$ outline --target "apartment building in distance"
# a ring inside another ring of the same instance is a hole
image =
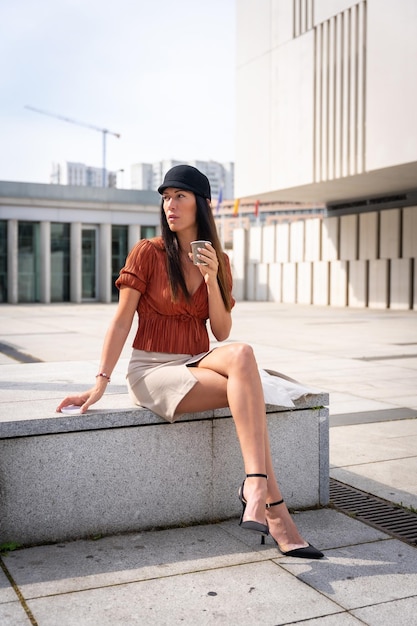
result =
[[[186,162],[202,171],[209,179],[211,184],[212,197],[213,203],[219,198],[220,190],[222,199],[231,200],[234,198],[234,162],[221,163],[216,161],[190,160]],[[165,173],[172,167],[185,163],[185,161],[166,159],[151,164],[147,163],[139,163],[131,165],[131,189],[156,190],[163,180]]]
[[[113,188],[117,187],[117,172],[106,170],[105,171],[101,168],[88,165],[78,162],[67,162],[61,163],[53,163],[50,180],[51,184],[90,187],[108,187]]]

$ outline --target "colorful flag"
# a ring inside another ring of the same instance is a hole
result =
[[[239,209],[240,199],[235,199],[234,204],[233,212],[233,216],[237,216],[239,212]]]
[[[254,207],[254,213],[257,218],[259,214],[259,204],[260,204],[259,200],[256,200]]]
[[[222,192],[222,187],[220,187],[219,192],[216,209],[216,213],[219,213],[222,203],[222,196],[223,190]]]

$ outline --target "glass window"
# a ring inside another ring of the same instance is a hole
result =
[[[7,243],[7,221],[3,220],[0,220],[0,302],[7,302],[7,252],[8,248]]]
[[[156,236],[156,227],[154,226],[141,226],[141,239],[148,239],[152,238]]]
[[[112,301],[118,301],[118,290],[114,284],[119,275],[120,269],[124,266],[128,250],[128,226],[113,225],[112,228]]]
[[[39,272],[40,250],[40,225],[36,222],[22,222],[18,223],[18,302],[40,302],[40,292],[39,285],[40,279]]]
[[[68,302],[70,299],[70,225],[66,223],[51,223],[51,302]]]

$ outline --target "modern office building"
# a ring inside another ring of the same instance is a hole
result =
[[[311,256],[311,241],[306,238],[307,226],[298,226],[298,240],[289,228],[287,235],[276,235],[288,249],[288,254],[278,256],[281,269],[273,268],[282,280],[288,273],[287,264],[295,266],[288,272],[293,276],[307,276],[312,282],[305,300],[314,303],[314,277],[320,263],[320,281],[327,286],[320,303],[354,306],[416,307],[417,209],[417,89],[415,62],[417,55],[417,3],[412,0],[260,0],[238,0],[237,5],[237,128],[235,195],[244,198],[256,198],[262,202],[288,201],[325,203],[325,216],[317,226],[308,230],[317,233],[316,253]],[[268,253],[271,263],[279,263],[277,250],[275,256]],[[294,243],[292,253],[286,242],[287,238]],[[262,264],[264,258],[260,249],[257,260]],[[289,301],[298,300],[294,289]]]
[[[0,302],[76,302],[91,301],[110,302],[117,299],[117,293],[114,283],[129,251],[139,239],[153,236],[159,232],[160,196],[156,192],[122,190],[93,187],[81,187],[28,183],[0,182]]]
[[[230,200],[234,198],[234,162],[221,163],[214,161],[193,160],[186,163],[197,168],[205,174],[209,179],[211,184],[212,200],[216,202],[222,189],[221,197],[226,200]],[[131,188],[154,190],[162,183],[165,173],[172,167],[185,163],[183,161],[168,159],[156,162],[152,164],[146,163],[138,163],[131,166]]]

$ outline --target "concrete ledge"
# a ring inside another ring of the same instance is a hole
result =
[[[15,541],[25,545],[152,528],[209,522],[239,515],[237,491],[244,475],[240,451],[229,409],[184,415],[176,424],[169,424],[148,410],[131,406],[121,377],[111,387],[112,391],[87,416],[68,416],[53,412],[63,394],[80,387],[74,381],[81,378],[80,368],[92,367],[85,364],[41,364],[4,366],[1,370],[0,385],[2,389],[0,432],[0,542]],[[294,410],[268,406],[267,410],[272,452],[278,476],[288,505],[292,507],[310,507],[328,503],[328,394],[308,395],[296,403]],[[66,388],[56,376],[66,370]]]

